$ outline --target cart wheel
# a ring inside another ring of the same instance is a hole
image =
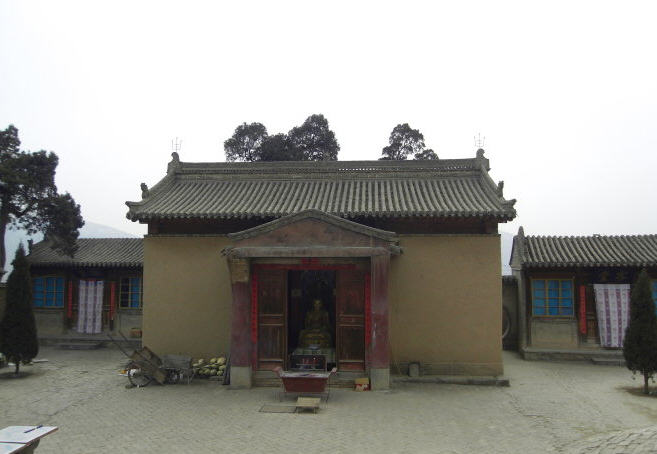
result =
[[[153,379],[150,375],[145,374],[142,369],[137,366],[131,367],[128,371],[128,378],[131,384],[136,387],[143,387],[148,385]]]
[[[175,384],[179,382],[180,378],[180,376],[177,370],[173,369],[168,369],[167,372],[166,378],[165,382],[168,384]]]

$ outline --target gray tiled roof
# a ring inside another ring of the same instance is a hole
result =
[[[565,267],[574,266],[585,267],[608,266],[657,266],[657,235],[585,236],[524,236],[524,232],[520,230],[519,234],[514,237],[514,249],[519,248],[517,252],[522,265],[534,267]]]
[[[145,191],[140,202],[125,202],[129,206],[128,219],[135,220],[186,218],[277,218],[308,209],[315,209],[345,218],[368,217],[402,217],[419,216],[442,217],[490,217],[502,220],[509,220],[515,217],[514,200],[505,200],[502,194],[502,186],[497,186],[488,175],[488,162],[481,151],[475,159],[424,161],[347,161],[313,162],[195,163],[170,162],[167,176],[149,191]]]
[[[31,265],[44,266],[69,266],[92,267],[143,267],[143,238],[85,238],[77,240],[78,250],[73,258],[59,253],[52,249],[49,243],[45,241],[34,244],[28,258]]]

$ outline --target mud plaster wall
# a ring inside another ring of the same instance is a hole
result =
[[[458,235],[408,236],[400,235],[400,243],[404,251],[402,255],[392,258],[389,289],[390,319],[390,338],[392,358],[392,372],[398,366],[403,370],[409,362],[420,361],[424,373],[479,375],[499,375],[503,373],[501,336],[502,290],[499,235]]]

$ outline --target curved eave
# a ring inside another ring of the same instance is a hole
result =
[[[657,263],[653,262],[579,262],[568,262],[564,263],[560,262],[537,263],[535,262],[524,262],[523,265],[528,268],[588,268],[611,267],[653,267],[657,266]]]
[[[345,218],[412,218],[416,217],[425,218],[488,218],[506,222],[513,220],[516,216],[515,209],[512,213],[504,212],[467,213],[455,212],[440,213],[426,212],[408,213],[400,212],[378,213],[359,212],[347,213],[328,213]],[[132,221],[143,221],[183,219],[193,219],[208,220],[212,219],[221,220],[246,219],[263,219],[280,218],[294,213],[270,213],[252,214],[248,213],[222,214],[207,213],[203,214],[175,213],[151,214],[143,214],[128,212],[125,216]]]
[[[79,267],[88,268],[143,268],[143,262],[38,262],[36,263],[30,263],[30,267],[58,267],[75,268]]]

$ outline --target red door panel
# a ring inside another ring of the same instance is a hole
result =
[[[338,370],[365,370],[365,364],[365,277],[364,272],[351,270],[338,270],[336,286],[336,328],[337,332],[336,339]]]

